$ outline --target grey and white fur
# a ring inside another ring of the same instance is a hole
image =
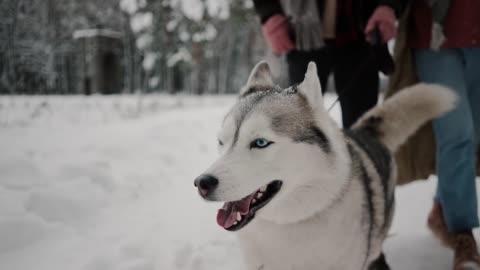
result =
[[[225,117],[218,136],[220,156],[204,173],[218,180],[211,192],[202,194],[206,200],[228,202],[237,201],[269,184],[274,180],[280,180],[282,184],[279,190],[261,209],[257,210],[247,224],[236,232],[245,257],[247,270],[299,270],[340,269],[345,270],[388,269],[382,253],[382,245],[390,228],[394,211],[394,189],[396,181],[396,166],[392,154],[424,123],[449,111],[454,107],[455,97],[451,91],[437,85],[419,84],[406,89],[368,112],[349,130],[341,130],[324,109],[321,88],[315,64],[310,62],[304,81],[300,85],[284,89],[274,85],[267,62],[260,62],[253,70],[245,87],[241,90],[238,102]],[[264,148],[251,148],[252,142],[260,138],[272,143]]]

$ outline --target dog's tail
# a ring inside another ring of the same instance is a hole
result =
[[[390,150],[394,152],[412,135],[425,123],[455,108],[456,96],[450,89],[437,85],[429,84],[418,84],[401,91],[385,101],[384,103],[370,110],[354,124],[353,129],[362,129],[368,132],[379,140]]]

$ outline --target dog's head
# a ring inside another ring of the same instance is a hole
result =
[[[243,227],[255,217],[281,224],[292,223],[307,218],[328,206],[338,195],[345,182],[348,173],[346,152],[341,133],[324,109],[320,84],[315,64],[310,62],[304,81],[297,86],[282,89],[274,85],[268,64],[261,61],[253,70],[246,85],[240,92],[240,99],[225,117],[218,136],[218,146],[221,157],[195,181],[201,196],[207,200],[226,202],[223,208],[218,211],[217,218],[218,224],[228,230],[237,230]]]

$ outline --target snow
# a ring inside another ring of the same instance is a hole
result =
[[[190,53],[186,48],[182,47],[180,48],[179,48],[177,52],[172,55],[168,58],[167,65],[168,67],[172,67],[176,65],[180,62],[182,61],[186,62],[190,62],[192,59],[192,57]]]
[[[151,88],[154,88],[158,86],[160,82],[160,78],[157,76],[155,76],[151,78],[148,83]]]
[[[89,38],[98,36],[102,36],[117,39],[122,37],[121,33],[116,31],[105,29],[84,29],[80,30],[76,30],[73,34],[73,38],[76,39],[85,38]]]
[[[166,26],[166,30],[169,32],[173,32],[175,30],[179,23],[179,20],[173,19],[174,20],[169,21]]]
[[[205,169],[216,157],[216,132],[223,115],[235,101],[235,97],[142,96],[138,96],[0,97],[0,269],[17,270],[47,270],[58,269],[81,270],[145,270],[170,269],[189,270],[243,269],[240,252],[233,234],[218,227],[214,219],[219,203],[204,203],[193,188],[193,179]],[[386,242],[386,253],[393,269],[400,270],[422,269],[426,270],[451,269],[452,253],[439,245],[426,229],[425,223],[436,179],[427,180],[398,188],[397,212],[390,236]],[[340,121],[338,104],[333,111],[336,121]],[[333,102],[334,96],[327,96],[326,108]]]
[[[120,0],[120,8],[130,14],[134,14],[139,8],[142,8],[146,6],[146,0]]]
[[[132,16],[130,20],[130,24],[132,29],[134,33],[138,33],[152,27],[153,21],[153,16],[152,12],[147,12],[143,13],[137,13]]]
[[[211,24],[207,24],[204,31],[195,33],[192,38],[193,42],[211,41],[217,36],[217,31],[215,27]]]
[[[188,32],[184,31],[180,31],[178,34],[180,40],[184,42],[187,42],[190,38],[190,34]]]
[[[145,55],[142,63],[142,67],[147,71],[151,71],[153,68],[157,59],[158,55],[155,53],[151,52],[147,52]]]
[[[140,35],[139,36],[136,41],[136,45],[138,49],[145,49],[149,47],[152,44],[153,40],[153,36],[149,33],[144,33]]]
[[[230,8],[229,6],[230,4],[228,0],[207,0],[206,3],[206,7],[209,15],[220,19],[225,19],[229,18],[230,14]],[[250,1],[246,1],[244,2],[248,2]]]
[[[203,19],[205,9],[205,5],[202,1],[192,0],[181,0],[180,5],[181,5],[181,9],[186,17],[190,19],[195,21],[199,21]]]
[[[189,0],[180,0],[180,6],[183,13],[186,17],[192,20],[197,21],[202,20],[206,12],[212,17],[222,19],[227,19],[230,15],[230,1],[226,0],[209,0],[205,1]]]

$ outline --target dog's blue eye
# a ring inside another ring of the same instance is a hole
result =
[[[269,146],[269,145],[273,143],[273,142],[267,140],[262,138],[260,138],[255,140],[250,144],[250,148],[265,148]]]

